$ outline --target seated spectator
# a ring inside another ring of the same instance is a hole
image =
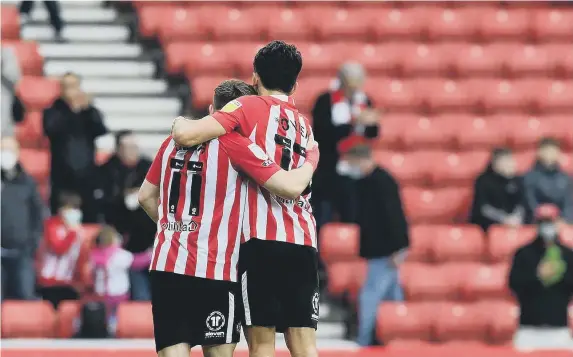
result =
[[[7,136],[14,135],[14,124],[23,120],[24,116],[24,109],[20,100],[15,93],[15,87],[21,76],[21,73],[18,60],[12,48],[8,47],[2,47],[1,50],[0,62],[1,66],[1,107],[1,129],[2,135]]]
[[[359,63],[346,63],[340,68],[337,79],[332,89],[320,95],[317,99],[312,110],[314,135],[321,148],[321,159],[314,176],[313,197],[313,204],[318,227],[331,220],[334,196],[338,185],[336,167],[339,157],[337,150],[337,145],[339,141],[351,135],[359,135],[369,138],[377,138],[379,131],[379,114],[373,107],[373,103],[362,90],[365,79],[365,71]]]
[[[110,331],[115,331],[115,316],[117,307],[121,302],[129,300],[129,292],[130,288],[129,277],[129,269],[141,270],[149,266],[151,259],[151,248],[139,254],[133,254],[121,248],[119,235],[115,229],[110,226],[104,226],[96,240],[96,247],[91,253],[91,262],[94,273],[94,290],[97,296],[103,298],[108,315],[109,321]]]
[[[352,218],[346,221],[355,223],[360,226],[360,256],[367,260],[368,266],[367,278],[359,297],[358,308],[358,343],[362,346],[372,345],[377,309],[380,302],[386,300],[392,300],[399,301],[403,299],[403,293],[399,284],[398,273],[398,267],[404,260],[409,243],[408,226],[402,206],[398,184],[391,174],[376,165],[371,156],[371,150],[366,140],[358,135],[342,140],[339,145],[339,151],[342,158],[339,167],[339,173],[348,177],[352,182],[348,187],[352,188],[348,196],[354,196],[355,200],[349,200],[348,203],[353,205],[351,214]]]
[[[28,175],[19,163],[19,147],[17,141],[11,137],[3,137],[0,143],[1,147],[1,182],[2,186],[1,205],[1,266],[2,298],[29,300],[35,299],[35,281],[34,258],[38,244],[42,236],[44,212],[44,207],[35,182],[32,177]]]
[[[533,168],[525,175],[524,182],[527,208],[529,213],[535,212],[536,208],[541,204],[548,203],[556,205],[559,209],[561,213],[561,220],[565,221],[569,223],[573,223],[573,181],[559,166],[559,160],[561,153],[559,142],[551,138],[544,138],[539,142],[537,153],[537,160]]]
[[[522,182],[521,178],[516,177],[516,164],[510,149],[500,148],[493,151],[490,163],[486,169],[476,180],[474,186],[474,196],[470,219],[470,223],[481,226],[486,231],[492,224],[497,224],[518,225],[523,223],[525,218],[525,210],[522,204],[524,195]]]
[[[509,280],[509,286],[514,293],[519,303],[521,311],[520,321],[521,327],[515,338],[517,347],[523,346],[532,348],[573,346],[573,342],[567,328],[567,314],[568,306],[573,296],[573,252],[559,243],[559,231],[557,222],[559,218],[559,210],[555,205],[543,204],[536,209],[535,215],[538,231],[534,241],[518,249],[513,258]]]
[[[43,114],[43,129],[50,142],[51,158],[51,169],[50,173],[51,189],[50,205],[53,214],[58,210],[58,199],[62,191],[73,191],[79,194],[82,200],[83,223],[94,223],[100,220],[96,199],[97,186],[94,181],[97,176],[95,157],[96,152],[95,139],[107,133],[100,111],[92,105],[89,96],[80,89],[80,79],[76,74],[68,73],[61,79],[61,98],[55,100],[51,107],[45,110]]]
[[[81,198],[75,193],[62,192],[60,196],[58,214],[46,220],[44,239],[40,247],[38,257],[39,264],[38,283],[43,299],[51,302],[56,309],[62,300],[75,300],[79,298],[78,290],[81,286],[81,268],[86,260],[82,253],[82,240],[80,226],[82,221]]]

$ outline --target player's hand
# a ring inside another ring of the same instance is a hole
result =
[[[178,116],[173,120],[171,128],[171,135],[174,136],[174,132],[177,128],[177,123],[182,120],[185,120],[185,118],[181,116]]]
[[[309,151],[313,150],[315,146],[319,145],[318,144],[314,139],[314,137],[312,136],[310,136],[308,141],[307,143],[306,150]]]

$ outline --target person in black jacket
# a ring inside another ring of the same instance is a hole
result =
[[[360,136],[348,137],[339,143],[339,149],[342,159],[339,168],[340,173],[353,182],[351,192],[346,193],[343,197],[355,197],[347,202],[351,208],[347,210],[350,216],[344,217],[345,221],[355,223],[360,226],[360,256],[368,261],[368,271],[366,281],[359,296],[358,327],[358,343],[362,346],[372,345],[373,339],[373,332],[376,319],[376,313],[379,303],[384,300],[403,300],[403,294],[398,279],[398,267],[404,259],[409,244],[408,225],[402,206],[398,184],[391,174],[376,165],[371,156],[371,150],[366,140]]]
[[[565,347],[565,345],[553,345],[557,343],[569,343],[569,347],[573,346],[567,327],[568,306],[573,296],[573,251],[559,242],[559,208],[552,204],[542,204],[535,210],[535,218],[537,222],[537,235],[534,241],[519,248],[514,255],[509,278],[509,286],[518,300],[521,312],[520,319],[521,328],[515,337],[517,346],[542,347]]]
[[[505,148],[498,148],[493,151],[491,161],[486,169],[476,180],[474,186],[474,196],[470,219],[470,223],[478,225],[486,231],[491,225],[496,224],[518,225],[523,223],[525,216],[525,209],[523,205],[524,199],[524,191],[521,177],[516,177],[516,163],[510,150]]]
[[[346,63],[340,68],[337,81],[332,89],[320,95],[317,99],[312,110],[314,135],[321,146],[321,158],[313,179],[313,205],[318,229],[322,224],[331,220],[333,209],[338,211],[339,207],[333,207],[334,198],[333,194],[337,191],[339,183],[336,167],[338,160],[337,145],[339,141],[351,135],[359,135],[369,138],[377,138],[379,131],[379,113],[373,108],[373,104],[362,89],[365,78],[364,68],[358,63]]]
[[[52,212],[56,212],[58,207],[58,198],[63,191],[79,192],[82,200],[82,208],[84,223],[91,223],[99,221],[99,214],[96,203],[94,178],[97,171],[95,159],[96,149],[95,142],[96,138],[107,133],[100,111],[91,104],[88,95],[80,89],[80,77],[72,73],[66,73],[61,80],[61,97],[54,101],[51,107],[45,110],[43,114],[43,129],[50,142],[51,156],[51,191],[50,204]]]

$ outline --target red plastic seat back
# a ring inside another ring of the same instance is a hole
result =
[[[327,223],[321,228],[319,241],[320,243],[320,250],[321,257],[325,263],[340,261],[354,260],[358,258],[360,243],[360,230],[359,226],[354,224],[332,223]]]
[[[526,244],[532,241],[536,233],[536,228],[532,226],[524,226],[517,228],[493,225],[488,232],[488,250],[490,259],[497,262],[509,260],[517,249]]]
[[[151,338],[154,336],[153,327],[153,322],[151,310],[151,304],[148,302],[124,302],[119,305],[117,312],[117,331],[116,336],[119,338]]]
[[[2,312],[1,327],[2,338],[49,338],[54,337],[56,322],[55,313],[51,304],[46,301],[3,301],[1,308]]]

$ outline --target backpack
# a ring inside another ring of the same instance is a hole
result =
[[[108,325],[106,308],[103,302],[98,302],[93,301],[84,303],[81,310],[80,325],[79,330],[75,337],[77,338],[90,339],[97,339],[110,337],[108,330]]]

